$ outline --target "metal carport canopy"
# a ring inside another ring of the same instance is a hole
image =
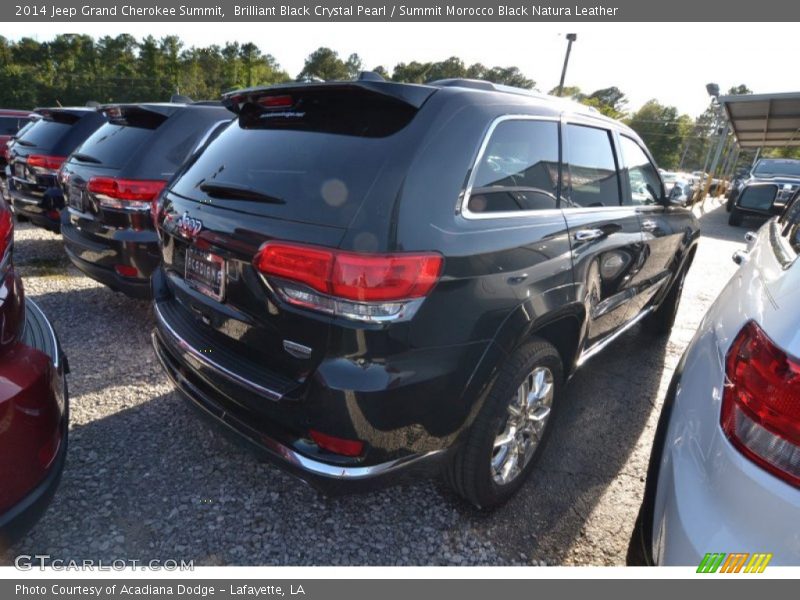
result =
[[[800,146],[800,92],[772,94],[754,94],[722,96],[718,99],[724,108],[739,146],[745,148]]]

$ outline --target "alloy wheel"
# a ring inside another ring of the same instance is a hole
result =
[[[532,458],[541,440],[552,411],[552,404],[555,391],[553,373],[549,368],[537,365],[525,378],[508,404],[506,419],[494,440],[491,461],[491,473],[494,482],[499,485],[507,485],[521,474]]]

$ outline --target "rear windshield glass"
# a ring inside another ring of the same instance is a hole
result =
[[[754,174],[762,176],[787,175],[794,176],[800,176],[800,161],[782,160],[761,160],[754,169]]]
[[[152,130],[138,127],[129,127],[107,123],[101,127],[85,141],[79,149],[79,155],[92,162],[96,162],[105,167],[121,167],[146,141],[152,135]]]
[[[384,124],[379,126],[372,122],[378,115],[366,115],[362,123],[354,115],[342,113],[342,120],[304,121],[302,117],[279,116],[262,119],[257,115],[239,119],[226,128],[189,167],[172,188],[176,194],[206,202],[222,203],[228,208],[283,218],[340,227],[347,226],[388,160],[397,159],[398,152],[392,136],[374,137],[378,131],[385,132],[386,123],[398,126],[389,109],[383,116]]]
[[[46,119],[42,119],[34,123],[19,139],[27,146],[33,146],[44,149],[49,148],[53,148],[69,131],[73,124],[53,121]]]

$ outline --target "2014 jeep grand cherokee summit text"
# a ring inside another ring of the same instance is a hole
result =
[[[484,508],[502,502],[521,486],[540,452],[567,379],[580,364],[638,321],[657,334],[670,331],[699,234],[697,221],[688,210],[668,205],[657,170],[639,138],[629,128],[574,103],[483,82],[450,80],[421,85],[389,83],[367,73],[357,81],[284,85],[230,92],[223,101],[238,117],[183,166],[154,207],[164,261],[153,277],[156,352],[175,385],[203,411],[287,469],[320,487],[353,489],[387,479],[443,471],[454,488],[473,504]]]

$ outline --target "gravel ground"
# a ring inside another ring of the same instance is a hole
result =
[[[699,210],[704,236],[686,283],[678,321],[669,341],[654,342],[633,330],[576,374],[553,422],[556,429],[536,471],[517,496],[492,514],[477,513],[435,480],[364,495],[326,498],[234,445],[200,419],[173,390],[152,353],[149,335],[154,324],[149,305],[113,292],[81,275],[63,255],[60,237],[28,225],[17,227],[15,259],[28,295],[40,304],[55,326],[70,363],[71,428],[69,456],[62,483],[50,509],[31,534],[0,557],[0,563],[10,563],[17,554],[47,554],[65,560],[165,559],[194,560],[196,565],[375,565],[624,564],[628,541],[641,498],[649,452],[661,404],[674,368],[702,316],[735,269],[730,257],[747,229],[727,226],[725,209],[707,200],[708,213]]]

